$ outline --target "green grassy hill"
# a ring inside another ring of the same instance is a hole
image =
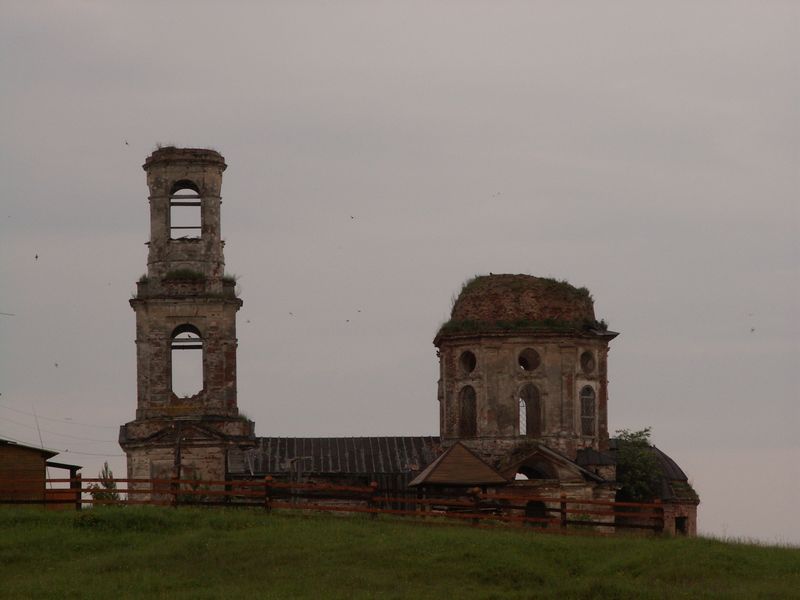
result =
[[[630,598],[800,598],[800,550],[721,542],[707,539],[558,536],[513,529],[473,529],[467,526],[435,526],[369,518],[267,514],[253,510],[128,508],[56,513],[39,510],[0,509],[0,597],[5,598],[284,598],[434,598],[444,600],[467,598],[600,598],[607,600]]]

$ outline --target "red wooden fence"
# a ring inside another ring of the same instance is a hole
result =
[[[619,529],[641,529],[659,532],[664,529],[664,511],[660,502],[642,503],[504,493],[488,494],[474,488],[459,496],[444,496],[390,495],[375,483],[370,486],[352,486],[315,483],[297,483],[278,481],[268,477],[261,480],[245,480],[219,481],[176,479],[113,479],[116,490],[102,486],[110,482],[99,479],[48,479],[46,493],[39,499],[30,499],[29,480],[6,481],[0,492],[0,505],[29,505],[62,506],[138,505],[260,507],[268,511],[282,509],[344,513],[366,513],[376,517],[381,514],[427,519],[432,518],[468,521],[476,525],[494,523],[524,524],[563,531],[576,528],[610,532]],[[538,515],[530,515],[531,503],[536,503]]]

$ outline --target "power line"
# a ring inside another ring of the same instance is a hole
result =
[[[56,451],[60,454],[70,454],[90,456],[113,457],[123,457],[126,455],[124,454],[92,453],[86,452],[75,451],[67,449],[49,448],[43,448],[46,450]],[[36,444],[18,439],[4,434],[2,434],[1,438],[14,442],[35,448],[37,447]]]
[[[75,436],[56,432],[45,429],[40,429],[5,417],[2,421],[31,429],[62,437],[84,441],[107,443],[117,443],[119,440],[108,440]]]
[[[125,457],[125,454],[118,454],[96,453],[90,453],[84,452],[72,451],[68,449],[59,450],[60,453],[69,454],[84,455],[89,456],[112,457]]]
[[[78,421],[68,420],[55,418],[42,416],[38,416],[39,419],[69,424],[72,425],[77,425],[101,428],[114,429],[118,429],[118,426],[99,425],[80,422]],[[33,413],[21,410],[2,404],[0,404],[0,408],[2,408],[28,416],[35,416]]]

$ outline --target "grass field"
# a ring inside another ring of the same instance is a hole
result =
[[[728,543],[706,539],[560,536],[506,529],[489,530],[458,526],[435,526],[364,518],[307,515],[301,516],[245,510],[212,510],[127,507],[57,513],[38,510],[0,509],[0,597],[5,598],[268,598],[433,598],[444,600],[467,598],[600,598],[607,600],[630,598],[800,598],[800,549]]]

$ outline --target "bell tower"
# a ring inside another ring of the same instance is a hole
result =
[[[122,426],[119,441],[128,458],[128,476],[134,478],[187,477],[197,479],[224,479],[227,451],[233,447],[253,445],[253,423],[239,416],[236,383],[236,314],[243,302],[235,295],[235,280],[224,273],[223,245],[220,230],[221,182],[226,163],[216,150],[165,147],[155,151],[145,160],[150,208],[150,234],[147,271],[138,281],[136,297],[129,301],[136,314],[137,380],[136,419]],[[194,365],[195,382],[185,382],[187,356]]]

